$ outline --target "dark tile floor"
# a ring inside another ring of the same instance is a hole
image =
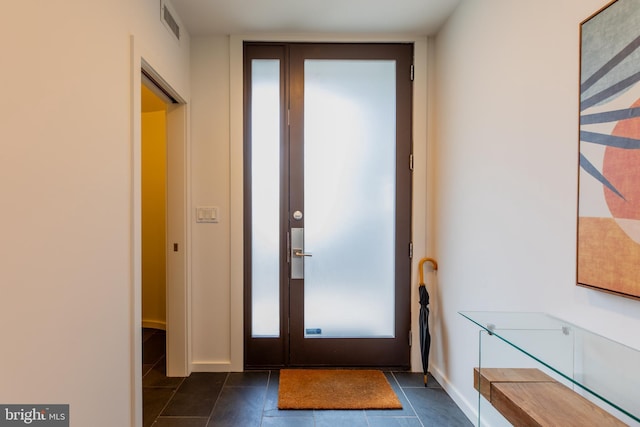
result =
[[[429,379],[429,387],[424,388],[422,375],[408,372],[385,372],[386,376],[403,405],[403,410],[357,410],[351,411],[277,410],[279,371],[249,371],[241,373],[194,373],[186,378],[167,378],[165,367],[165,335],[163,331],[144,329],[143,337],[143,427],[211,427],[215,426],[244,427],[402,427],[414,427],[473,426],[433,377]]]

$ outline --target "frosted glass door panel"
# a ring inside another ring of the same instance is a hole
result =
[[[280,177],[280,112],[280,61],[255,59],[252,62],[251,155],[252,251],[252,337],[277,337],[280,333],[280,301],[279,249],[280,229],[279,225]]]
[[[305,259],[304,308],[305,338],[371,338],[394,337],[395,325],[395,256],[396,74],[396,62],[387,60],[305,60],[304,117],[304,159],[305,251],[314,255]]]

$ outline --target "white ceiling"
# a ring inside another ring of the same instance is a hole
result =
[[[461,0],[169,0],[183,24],[192,36],[261,33],[284,33],[394,34],[431,35],[436,33]]]

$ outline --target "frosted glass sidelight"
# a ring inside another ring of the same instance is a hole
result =
[[[378,60],[306,60],[304,66],[304,158],[305,250],[314,254],[305,260],[305,338],[373,338],[394,337],[395,323],[395,231],[396,61]]]
[[[276,337],[280,336],[279,238],[280,234],[279,219],[280,184],[280,60],[253,59],[252,66],[251,157],[252,249],[252,337]]]

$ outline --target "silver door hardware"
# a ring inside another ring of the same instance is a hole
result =
[[[290,247],[291,265],[291,279],[304,279],[304,261],[305,257],[311,257],[313,254],[304,252],[304,228],[291,228],[291,243]]]
[[[293,213],[293,218],[296,220],[301,220],[303,217],[303,215],[301,211],[298,210]]]

